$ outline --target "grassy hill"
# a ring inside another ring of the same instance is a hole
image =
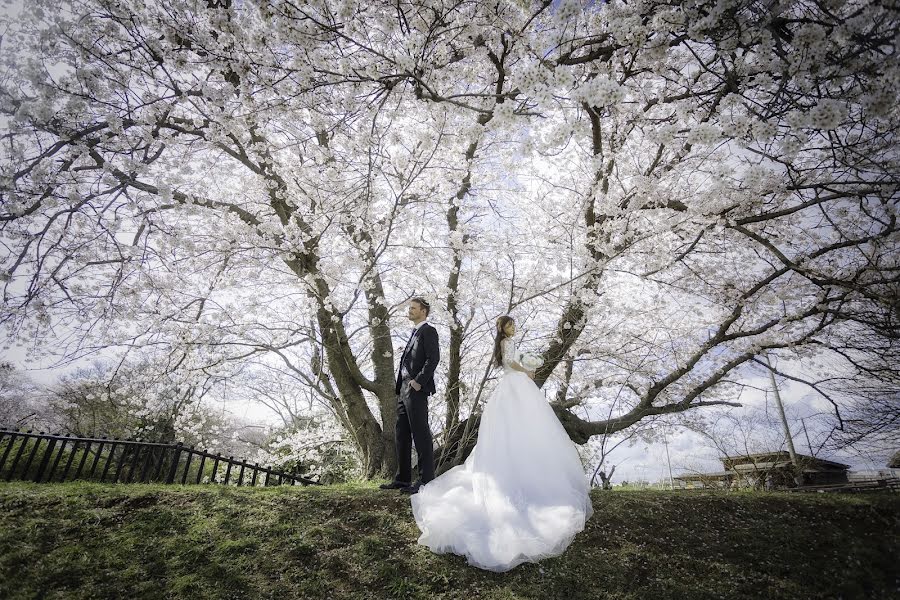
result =
[[[900,591],[900,495],[847,496],[692,492],[592,492],[596,513],[563,557],[497,574],[468,567],[461,556],[435,555],[415,543],[418,534],[407,497],[366,484],[315,488],[244,488],[201,486],[0,483],[0,598],[271,598],[275,599],[324,598],[564,599],[641,598],[889,598]]]

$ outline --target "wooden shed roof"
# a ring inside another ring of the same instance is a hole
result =
[[[790,454],[786,451],[777,451],[775,452],[729,456],[722,458],[722,463],[726,470],[759,470],[777,468],[785,468],[791,464]],[[801,464],[804,471],[831,470],[844,470],[849,469],[849,465],[807,455],[797,454],[798,460]]]

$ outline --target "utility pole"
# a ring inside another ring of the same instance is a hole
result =
[[[794,469],[794,481],[798,486],[802,485],[802,480],[800,466],[795,450],[789,426],[788,426],[779,391],[772,366],[767,352],[764,355],[767,364],[776,403],[784,430],[789,453]]]
[[[815,456],[811,444],[807,429],[805,424],[805,420],[801,418],[801,422],[807,442],[810,454],[810,456]]]
[[[674,480],[672,475],[672,471],[670,457],[668,447],[667,437],[663,433],[664,437],[664,442],[666,453],[670,483],[670,489],[674,490]]]

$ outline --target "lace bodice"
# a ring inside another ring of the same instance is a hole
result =
[[[510,338],[508,338],[501,341],[502,359],[503,368],[509,368],[509,364],[512,362],[517,362],[516,353],[516,348],[514,340]]]

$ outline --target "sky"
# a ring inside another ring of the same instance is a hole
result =
[[[822,415],[831,413],[831,404],[801,384],[794,382],[779,382],[779,390],[792,433],[795,450],[798,454],[811,455],[817,451],[817,439],[828,432],[822,428]],[[617,466],[612,482],[645,480],[653,482],[667,480],[669,476],[665,445],[661,442],[646,443],[639,441],[631,446],[623,444],[611,453],[608,460]],[[669,439],[668,447],[673,476],[693,471],[714,472],[722,470],[719,454],[702,435],[680,427]],[[741,399],[744,408],[731,410],[734,415],[747,414],[756,411],[768,411],[773,426],[763,431],[753,431],[753,435],[776,439],[783,442],[784,438],[777,416],[773,395],[764,391],[772,386],[767,378],[757,378],[748,382],[758,389],[749,390]],[[885,454],[862,454],[850,450],[838,452],[821,451],[815,456],[849,465],[852,470],[877,470],[885,468],[889,456]],[[812,447],[811,453],[800,419],[805,420]],[[785,446],[770,450],[787,450]]]

